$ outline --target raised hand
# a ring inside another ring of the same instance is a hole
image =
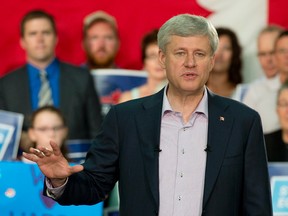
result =
[[[25,153],[24,151],[23,155],[25,158],[30,160],[36,162],[39,167],[41,171],[46,177],[50,179],[53,186],[56,187],[60,186],[64,183],[67,178],[68,177],[74,173],[79,172],[83,170],[83,166],[81,165],[70,166],[68,162],[63,155],[59,147],[55,142],[51,141],[50,142],[50,143],[52,150],[48,150],[50,149],[44,147],[34,148],[30,147],[30,153]]]

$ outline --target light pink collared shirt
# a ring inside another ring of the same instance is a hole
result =
[[[159,183],[160,199],[159,216],[187,216],[199,216],[202,212],[202,207],[206,162],[206,154],[205,150],[207,146],[208,126],[208,105],[207,90],[205,89],[203,97],[187,123],[184,124],[181,113],[173,111],[166,95],[164,93],[163,102],[160,141],[160,149],[162,150],[159,155]],[[167,90],[167,85],[165,91]]]

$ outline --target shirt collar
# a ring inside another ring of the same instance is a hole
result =
[[[203,113],[207,118],[208,116],[208,95],[207,91],[208,91],[206,86],[205,85],[204,94],[200,102],[193,113]],[[163,100],[162,116],[162,118],[166,111],[173,111],[172,107],[171,106],[167,97],[167,93],[168,85],[166,85],[164,89]]]
[[[48,75],[52,75],[56,68],[58,68],[59,64],[58,60],[55,57],[47,66],[45,69],[45,71],[46,71]],[[38,76],[40,69],[32,64],[30,63],[28,63],[28,67],[30,71],[34,74]]]

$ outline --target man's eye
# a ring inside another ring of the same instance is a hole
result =
[[[200,52],[196,52],[195,55],[196,56],[200,57],[204,57],[205,55],[205,54]]]
[[[42,33],[45,35],[51,35],[53,33],[49,31],[46,31]]]
[[[183,52],[177,52],[176,55],[181,56],[185,55],[185,53]]]

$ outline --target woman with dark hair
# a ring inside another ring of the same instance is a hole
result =
[[[215,93],[226,97],[235,98],[236,90],[237,85],[242,83],[242,77],[241,73],[242,65],[242,60],[241,55],[242,49],[239,43],[237,36],[231,29],[225,28],[216,28],[218,35],[219,39],[219,43],[218,48],[215,54],[216,55],[215,60],[215,64],[213,69],[210,74],[209,79],[207,83],[208,88]]]
[[[142,39],[141,48],[141,57],[143,65],[143,70],[147,71],[147,82],[140,86],[136,87],[129,91],[123,92],[119,100],[119,103],[134,99],[141,98],[155,93],[159,91],[167,83],[165,69],[161,68],[160,64],[158,60],[158,56],[159,48],[157,44],[157,39],[158,29],[154,29],[146,34]]]

